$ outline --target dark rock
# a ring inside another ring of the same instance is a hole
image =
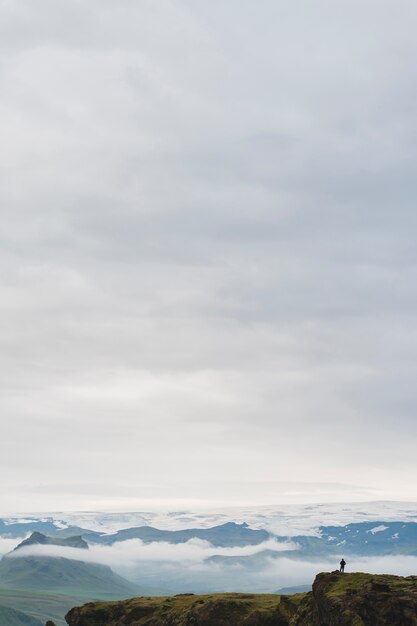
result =
[[[356,573],[340,575],[337,571],[330,574],[320,574],[316,577],[313,587],[312,597],[309,605],[311,613],[299,611],[290,626],[417,626],[417,577],[409,577],[405,578],[393,576]]]

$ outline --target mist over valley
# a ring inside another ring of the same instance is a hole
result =
[[[282,589],[293,591],[309,589],[317,571],[334,571],[343,555],[350,571],[387,572],[407,576],[417,570],[417,504],[382,502],[376,503],[259,507],[210,511],[196,511],[141,513],[80,513],[8,516],[0,519],[0,587],[2,595],[0,602],[16,610],[22,610],[22,601],[13,601],[6,593],[22,589],[24,609],[26,593],[42,593],[52,597],[67,610],[66,597],[76,598],[79,603],[94,599],[120,599],[141,595],[165,596],[186,593],[202,594],[225,592],[276,593]],[[54,617],[62,625],[62,607]],[[277,533],[278,527],[285,530],[286,535]],[[317,525],[319,518],[327,523]],[[160,528],[149,524],[157,521]],[[222,521],[214,526],[212,521]]]

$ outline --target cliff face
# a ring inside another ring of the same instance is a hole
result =
[[[290,596],[259,594],[217,594],[202,596],[192,594],[161,598],[138,598],[120,602],[92,603],[72,609],[65,618],[70,626],[264,626],[417,626],[417,577],[380,576],[360,573],[343,574],[335,573],[319,574],[314,583],[312,592]]]
[[[417,626],[417,577],[400,577],[384,575],[371,575],[363,573],[341,574],[335,572],[330,574],[319,574],[314,581],[312,594],[304,602],[298,613],[294,618],[291,626]]]

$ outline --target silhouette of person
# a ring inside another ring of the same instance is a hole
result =
[[[340,572],[343,573],[344,573],[344,569],[346,564],[345,560],[342,557],[342,560],[340,562]]]

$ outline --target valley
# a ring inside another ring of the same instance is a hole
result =
[[[257,521],[248,522],[236,516],[234,520],[223,518],[222,524],[210,525],[211,517],[199,517],[200,526],[196,526],[196,515],[174,514],[176,529],[170,517],[160,521],[162,528],[149,525],[128,526],[128,522],[135,522],[141,515],[100,515],[100,520],[90,518],[90,527],[81,525],[79,519],[63,519],[57,516],[0,519],[0,544],[8,547],[0,561],[0,626],[16,626],[26,618],[28,626],[37,626],[51,620],[58,626],[65,626],[64,616],[71,608],[93,602],[123,602],[129,598],[148,597],[160,608],[158,597],[181,597],[185,603],[189,593],[214,598],[237,593],[265,598],[289,597],[285,602],[294,604],[299,594],[308,592],[317,571],[333,571],[343,555],[346,559],[348,572],[373,570],[376,575],[390,570],[393,574],[413,574],[417,569],[417,514],[411,511],[399,519],[385,519],[364,510],[363,521],[352,515],[348,523],[313,525],[317,514],[313,510],[309,526],[304,516],[293,520],[293,529],[286,519],[281,525],[288,533],[275,533],[270,518],[261,521],[260,511],[254,511],[250,519],[257,515]]]

